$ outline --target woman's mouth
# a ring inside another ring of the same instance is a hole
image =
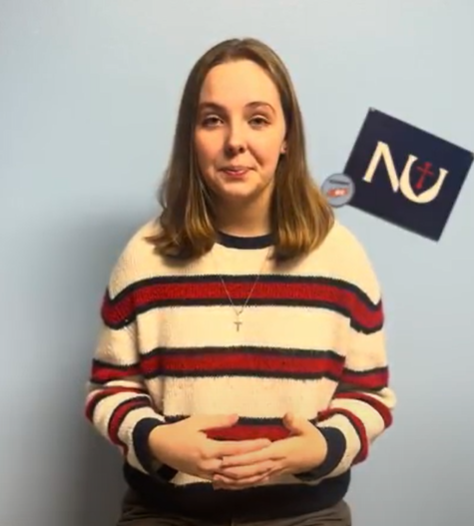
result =
[[[249,170],[249,168],[241,166],[227,166],[229,167],[225,167],[221,170],[228,176],[234,178],[241,178],[246,175],[246,174]]]

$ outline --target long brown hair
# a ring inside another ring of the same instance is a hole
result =
[[[303,120],[296,94],[287,68],[275,52],[259,40],[248,38],[226,40],[212,47],[196,62],[187,79],[180,104],[171,155],[159,193],[159,199],[162,209],[159,219],[160,227],[157,234],[149,238],[161,255],[182,258],[196,258],[208,252],[216,241],[217,229],[208,192],[204,188],[197,164],[194,143],[194,136],[201,88],[208,72],[214,67],[222,63],[239,60],[252,60],[267,72],[278,89],[286,123],[286,137],[287,151],[280,159],[277,169],[271,207],[271,221],[274,240],[274,259],[285,260],[304,255],[321,244],[335,221],[332,209],[311,177],[307,162]]]

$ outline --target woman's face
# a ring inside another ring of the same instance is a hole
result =
[[[277,88],[264,70],[251,60],[240,60],[219,65],[210,70],[206,77],[201,90],[194,138],[198,163],[203,179],[223,203],[258,201],[268,205],[274,185],[275,172],[280,156],[285,150],[286,125]]]

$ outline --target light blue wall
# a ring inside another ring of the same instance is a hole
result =
[[[463,146],[474,149],[473,1],[469,0],[290,0],[188,1],[128,0],[0,0],[0,349],[3,372],[0,387],[0,524],[7,526],[111,526],[122,487],[118,455],[88,428],[82,416],[83,388],[96,336],[98,307],[111,266],[127,238],[154,210],[154,191],[167,158],[180,91],[189,69],[200,53],[221,38],[250,35],[264,39],[280,52],[293,74],[306,119],[310,159],[317,180],[343,168],[368,107],[373,106]],[[394,428],[375,447],[368,463],[356,469],[350,499],[357,526],[473,525],[474,521],[472,427],[474,394],[472,341],[474,282],[474,176],[470,174],[441,241],[436,244],[347,207],[338,214],[365,243],[385,288],[388,320],[388,340],[394,385],[400,398]]]

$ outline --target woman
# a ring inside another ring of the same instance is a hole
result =
[[[172,154],[162,188],[161,200],[163,209],[159,219],[142,226],[126,245],[112,273],[102,308],[103,327],[93,361],[86,412],[94,427],[123,453],[125,477],[129,487],[118,524],[136,525],[264,521],[297,524],[350,524],[350,512],[345,501],[352,466],[364,460],[373,441],[391,425],[395,397],[389,386],[380,287],[364,250],[352,234],[338,222],[308,172],[302,118],[292,83],[284,64],[272,50],[256,39],[226,40],[205,53],[191,71],[183,93]]]

